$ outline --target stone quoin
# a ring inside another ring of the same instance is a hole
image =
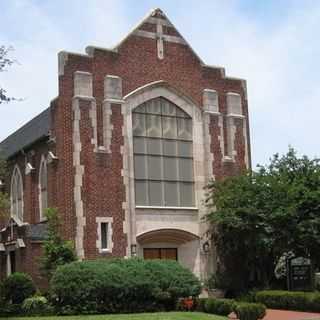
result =
[[[155,9],[113,49],[88,46],[85,54],[62,51],[58,54],[59,68],[59,93],[46,110],[1,142],[0,149],[9,164],[10,175],[4,185],[11,198],[11,218],[2,220],[0,239],[0,269],[2,278],[15,271],[28,272],[40,287],[46,284],[39,271],[39,258],[41,254],[41,245],[46,236],[46,224],[44,210],[49,207],[57,207],[62,223],[61,232],[64,238],[73,241],[79,259],[89,259],[138,256],[147,259],[175,259],[204,280],[215,271],[215,258],[214,245],[208,235],[208,226],[202,218],[207,213],[204,203],[205,187],[210,180],[236,174],[251,167],[247,93],[245,80],[226,76],[224,68],[207,65],[203,62],[160,9]]]

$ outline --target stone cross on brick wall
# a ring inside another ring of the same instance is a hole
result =
[[[159,59],[163,59],[164,57],[164,47],[163,43],[164,39],[163,34],[163,28],[161,22],[160,24],[160,20],[157,20],[156,29],[157,48],[158,57]]]

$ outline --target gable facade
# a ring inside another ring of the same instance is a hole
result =
[[[59,52],[59,96],[51,102],[47,117],[40,117],[28,126],[44,128],[25,145],[18,132],[0,144],[9,160],[13,182],[17,174],[16,166],[20,167],[23,192],[23,216],[17,217],[12,210],[11,224],[4,220],[1,235],[0,256],[3,276],[11,272],[12,251],[17,252],[14,262],[16,270],[30,272],[38,282],[40,278],[36,260],[41,250],[41,242],[45,236],[46,222],[43,215],[43,207],[58,207],[62,225],[61,231],[65,239],[73,240],[79,259],[141,256],[145,258],[165,258],[176,259],[203,279],[215,271],[214,245],[207,236],[208,226],[203,220],[206,210],[204,205],[205,187],[211,179],[217,179],[236,174],[250,167],[250,146],[246,84],[244,80],[226,77],[224,69],[205,65],[160,9],[156,9],[145,19],[115,48],[107,49],[88,46],[85,54]],[[17,236],[8,239],[10,228],[16,230]],[[21,142],[18,149],[12,145],[16,140]],[[41,229],[40,235],[37,240],[35,234]],[[19,247],[21,240],[25,246]]]

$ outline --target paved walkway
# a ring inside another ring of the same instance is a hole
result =
[[[301,312],[291,311],[277,310],[269,309],[268,308],[266,316],[262,319],[265,320],[316,320],[314,319],[320,320],[320,314],[318,313],[311,313]]]
[[[281,310],[267,309],[267,313],[263,320],[320,320],[320,313],[311,313],[303,312],[289,311]],[[236,318],[234,314],[231,314],[229,317],[230,320],[235,320]]]

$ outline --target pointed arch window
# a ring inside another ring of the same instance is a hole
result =
[[[11,216],[17,217],[19,220],[23,221],[23,206],[24,208],[23,201],[23,183],[22,176],[20,170],[18,166],[17,165],[14,169],[13,174],[11,180]]]
[[[134,163],[135,185],[135,200],[137,206],[185,207],[194,207],[194,184],[193,163],[192,118],[180,108],[163,97],[159,97],[150,100],[137,107],[133,112],[133,143]]]
[[[42,156],[39,173],[39,204],[40,216],[40,220],[44,220],[45,218],[45,211],[48,207],[48,180],[47,167],[47,163],[46,159]]]

